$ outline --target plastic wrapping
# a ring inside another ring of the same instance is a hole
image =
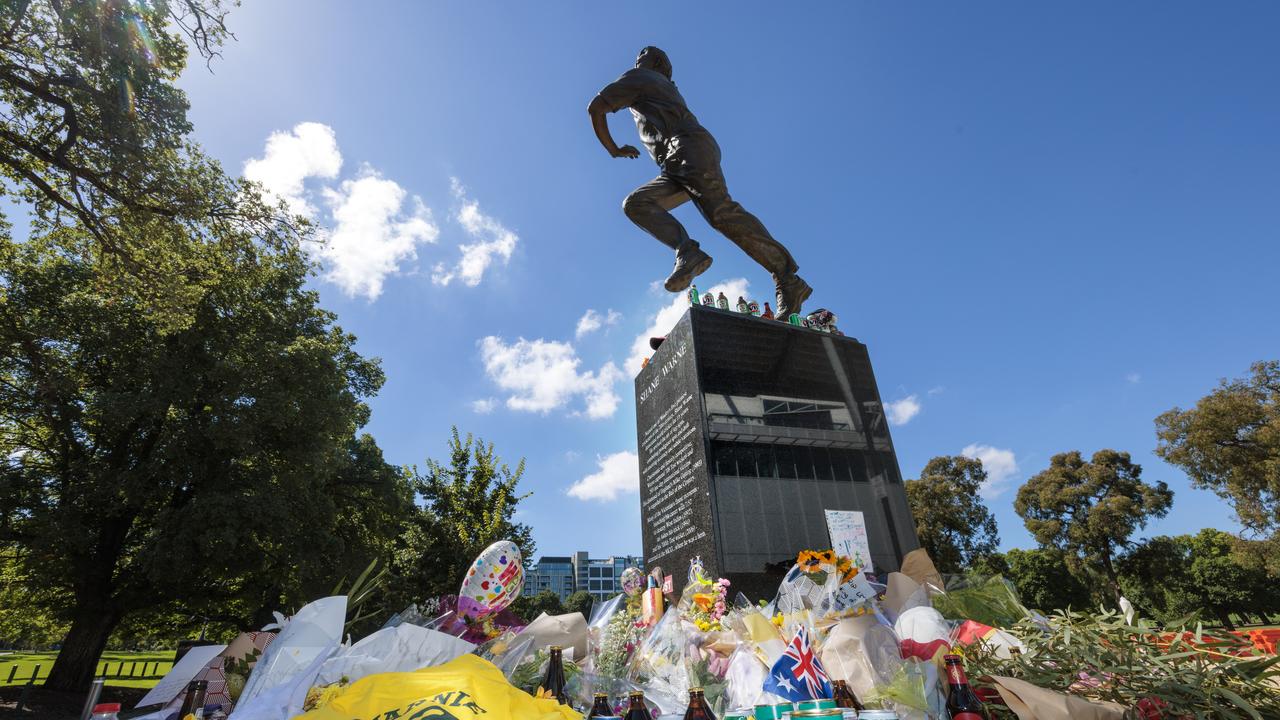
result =
[[[1028,611],[1021,603],[1011,582],[997,575],[984,578],[954,577],[949,579],[945,591],[932,596],[932,605],[949,619],[957,621],[972,620],[998,628],[1010,628],[1028,615]]]
[[[628,679],[645,692],[646,703],[657,705],[663,712],[672,713],[686,704],[688,689],[690,685],[685,660],[685,654],[689,639],[678,613],[665,613],[634,655],[629,666]]]
[[[347,606],[347,596],[334,596],[317,600],[305,606],[293,617],[283,622],[279,633],[256,664],[239,698],[238,705],[243,706],[260,694],[272,688],[284,685],[292,685],[298,676],[311,670],[313,663],[318,668],[317,658],[326,658],[336,652],[341,641]],[[309,681],[303,691],[310,687]]]

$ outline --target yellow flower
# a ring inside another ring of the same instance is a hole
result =
[[[774,615],[771,621],[775,626],[780,627],[783,625],[784,619],[782,614],[779,613]]]
[[[540,699],[549,699],[554,700],[555,696],[548,690],[545,689],[541,686],[539,686],[534,696],[535,698]]]

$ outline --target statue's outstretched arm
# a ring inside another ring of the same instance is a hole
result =
[[[588,109],[595,134],[600,143],[612,157],[638,158],[640,154],[637,148],[630,145],[619,147],[611,136],[607,121],[607,116],[610,111],[602,97],[597,96],[590,103]]]

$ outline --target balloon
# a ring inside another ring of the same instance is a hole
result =
[[[458,613],[466,619],[479,619],[498,612],[505,608],[519,596],[524,583],[524,572],[520,550],[513,542],[504,540],[488,546],[472,563],[463,581],[458,594]]]
[[[644,588],[645,582],[645,576],[642,570],[636,567],[629,567],[624,570],[621,576],[621,586],[626,595],[633,597],[639,595]]]

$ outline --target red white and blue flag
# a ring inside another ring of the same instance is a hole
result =
[[[791,701],[832,697],[832,692],[829,677],[814,653],[806,628],[802,625],[797,631],[784,652],[771,668],[770,673],[764,684],[764,690]]]

